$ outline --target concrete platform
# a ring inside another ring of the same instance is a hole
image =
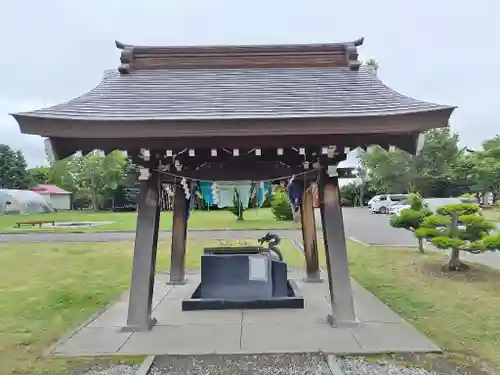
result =
[[[251,354],[268,354],[320,352],[338,354],[360,354],[394,352],[423,352],[440,351],[440,349],[357,283],[353,281],[355,305],[360,323],[355,327],[331,328],[325,317],[330,312],[328,300],[328,284],[306,284],[301,281],[302,275],[291,273],[290,277],[296,281],[305,299],[305,308],[297,310],[263,310],[181,311],[181,300],[191,295],[199,282],[199,275],[191,275],[187,284],[180,286],[166,285],[167,276],[158,274],[155,285],[153,314],[159,322],[149,332],[132,333],[120,331],[126,322],[128,292],[123,294],[115,303],[51,347],[52,355],[63,356],[155,355]]]

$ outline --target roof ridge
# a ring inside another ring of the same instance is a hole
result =
[[[202,68],[268,67],[311,67],[344,66],[348,67],[352,70],[358,70],[361,63],[358,59],[357,47],[363,44],[364,38],[360,38],[349,42],[337,43],[307,44],[244,45],[204,46],[135,46],[115,41],[116,47],[122,50],[120,59],[121,63],[118,69],[120,73],[126,74],[133,70],[143,70],[167,68],[179,68],[183,69]]]

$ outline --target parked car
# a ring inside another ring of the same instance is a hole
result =
[[[455,198],[449,197],[451,198],[423,198],[423,202],[432,212],[436,212],[440,207],[450,204],[455,204],[463,202],[461,198]],[[389,214],[395,215],[399,215],[402,210],[411,208],[409,203],[407,199],[402,201],[388,207]]]
[[[380,213],[385,214],[389,213],[389,207],[403,200],[408,198],[410,196],[407,194],[385,194],[381,195],[376,195],[368,202],[368,206],[369,210],[375,213]]]
[[[399,215],[402,210],[409,209],[410,207],[409,201],[405,200],[400,201],[402,202],[398,202],[388,207],[388,213],[392,215]]]

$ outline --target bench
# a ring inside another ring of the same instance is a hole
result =
[[[30,220],[32,221],[17,222],[16,224],[18,229],[19,227],[20,229],[21,225],[31,225],[33,229],[37,224],[41,229],[42,224],[51,223],[53,227],[55,224],[55,220]]]

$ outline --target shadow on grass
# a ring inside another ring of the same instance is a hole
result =
[[[475,263],[466,263],[470,268],[464,271],[447,271],[445,262],[439,262],[426,260],[425,262],[421,263],[420,268],[421,273],[425,276],[428,276],[434,278],[445,278],[455,282],[466,283],[478,283],[489,282],[493,284],[500,285],[500,273],[496,269]]]

